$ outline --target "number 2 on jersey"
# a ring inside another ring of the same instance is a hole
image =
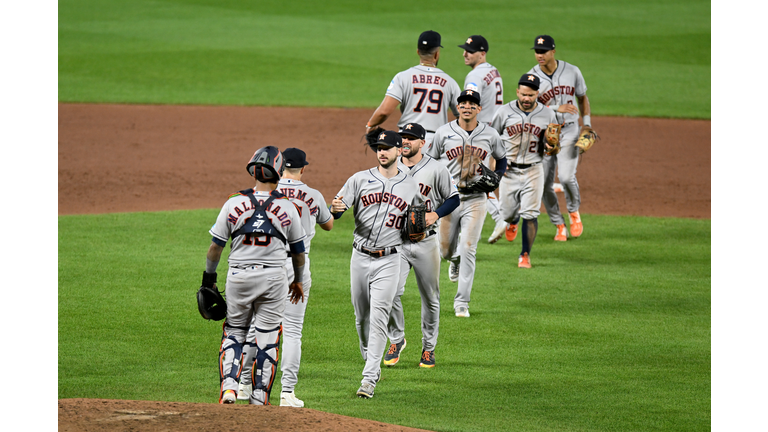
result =
[[[414,112],[422,112],[422,110],[428,95],[428,105],[426,108],[426,112],[436,114],[440,113],[442,108],[443,94],[442,90],[434,89],[428,92],[428,89],[422,88],[413,88],[413,94],[421,94],[417,104],[414,108]]]

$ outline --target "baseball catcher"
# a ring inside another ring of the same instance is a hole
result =
[[[467,186],[463,188],[459,188],[459,192],[464,193],[473,193],[477,192],[488,193],[494,191],[498,186],[501,179],[500,175],[493,171],[482,163],[479,163],[480,177],[467,184]]]
[[[204,272],[201,286],[197,293],[197,300],[199,312],[204,319],[218,321],[226,317],[227,308],[225,300],[216,287],[217,273],[215,272],[212,273]]]
[[[549,123],[544,133],[544,141],[550,148],[544,150],[546,155],[550,156],[557,155],[560,151],[561,148],[560,143],[560,136],[562,125],[557,123]]]
[[[591,127],[587,126],[583,126],[579,133],[579,137],[575,145],[577,147],[580,149],[580,153],[583,153],[589,150],[599,139],[599,137],[596,133]]]
[[[426,216],[427,210],[425,204],[420,204],[418,205],[410,205],[405,213],[406,219],[401,228],[401,236],[404,241],[417,242],[423,240],[426,236]]]

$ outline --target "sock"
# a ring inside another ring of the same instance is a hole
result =
[[[521,255],[527,252],[530,256],[531,249],[537,233],[538,223],[537,219],[523,219],[522,225],[520,228],[522,232],[522,248]]]

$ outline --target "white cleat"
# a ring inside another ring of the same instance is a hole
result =
[[[505,233],[508,226],[507,222],[502,221],[496,223],[494,230],[488,240],[488,243],[493,244],[499,240]]]
[[[457,282],[459,278],[459,265],[458,265],[453,262],[451,262],[449,268],[449,280],[452,282]]]
[[[240,384],[238,393],[237,398],[239,400],[248,400],[252,390],[252,385],[248,384]]]
[[[288,393],[284,391],[281,395],[281,399],[280,406],[296,407],[300,408],[304,407],[304,402],[296,397],[293,392]]]

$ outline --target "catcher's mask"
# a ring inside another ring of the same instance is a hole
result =
[[[226,318],[227,307],[225,300],[217,290],[215,287],[211,288],[201,287],[197,293],[197,300],[199,312],[204,319],[218,321]]]
[[[282,175],[285,167],[285,162],[282,154],[275,146],[266,146],[256,151],[247,165],[247,170],[250,175],[255,177],[258,181],[270,183],[277,183]]]

